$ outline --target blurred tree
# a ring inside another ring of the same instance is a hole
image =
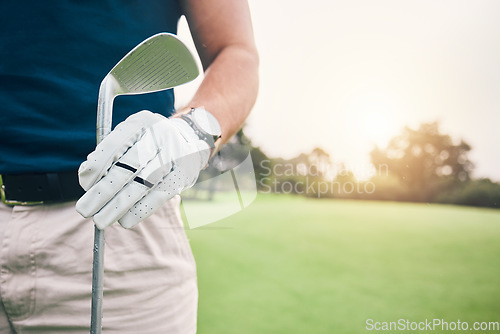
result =
[[[452,191],[443,193],[435,199],[437,202],[444,203],[487,207],[500,208],[500,184],[494,182],[487,178],[482,178],[484,179],[472,180],[462,183]]]
[[[266,177],[267,185],[272,184],[273,191],[280,193],[294,193],[311,197],[331,197],[332,195],[330,190],[331,176],[333,168],[329,154],[320,148],[315,148],[308,154],[302,153],[292,159],[274,158],[269,160],[264,169],[268,171],[272,169],[272,175]]]
[[[449,135],[440,133],[438,122],[421,124],[417,130],[405,127],[402,133],[391,140],[385,150],[377,147],[371,152],[371,160],[375,167],[386,166],[389,172],[399,178],[408,189],[410,196],[409,200],[418,201],[430,201],[444,184],[449,185],[469,180],[473,165],[466,155],[472,149],[464,140],[455,143]],[[444,178],[448,182],[441,182]]]
[[[266,177],[267,169],[272,167],[273,160],[268,157],[259,147],[252,147],[250,151],[254,168],[257,187],[261,191],[265,184],[269,184],[272,178]]]
[[[330,155],[325,151],[321,148],[317,147],[309,154],[308,158],[310,174],[317,176],[321,178],[327,178],[331,167]]]
[[[335,197],[342,198],[357,198],[359,194],[357,192],[358,181],[354,173],[350,170],[343,164],[341,164],[340,169],[333,180],[332,185],[332,191]]]

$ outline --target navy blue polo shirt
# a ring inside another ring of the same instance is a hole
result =
[[[75,170],[96,145],[96,114],[99,85],[104,77],[119,60],[144,39],[160,32],[176,33],[181,10],[176,0],[54,0],[48,1],[18,0],[0,2],[0,174],[35,172],[51,172]],[[143,95],[121,96],[115,99],[113,117],[113,126],[135,112],[146,109],[169,116],[174,112],[174,101],[173,90]]]

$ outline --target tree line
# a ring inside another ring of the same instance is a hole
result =
[[[375,147],[370,154],[373,174],[368,179],[358,180],[354,172],[345,166],[332,163],[330,155],[321,148],[316,148],[307,154],[303,153],[291,159],[268,157],[259,147],[255,147],[241,130],[234,140],[250,148],[258,189],[263,192],[290,193],[319,198],[345,198],[456,204],[500,208],[500,185],[487,178],[472,179],[474,167],[468,156],[472,148],[463,140],[454,140],[450,135],[442,133],[437,122],[421,124],[416,130],[406,126],[400,134],[391,139],[385,148]]]

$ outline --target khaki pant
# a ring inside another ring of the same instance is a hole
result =
[[[74,203],[26,207],[20,206],[8,207],[0,203],[0,302],[0,333],[89,333],[90,324],[93,228],[92,220],[84,219],[74,210]],[[187,334],[196,332],[197,288],[195,263],[179,214],[179,198],[175,197],[154,215],[131,230],[126,230],[116,223],[106,229],[105,266],[103,312],[103,333],[136,333]]]

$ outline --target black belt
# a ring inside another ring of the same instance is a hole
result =
[[[8,205],[34,205],[72,201],[76,200],[84,194],[84,191],[79,184],[77,171],[69,172],[45,173],[5,174],[0,175],[1,193],[2,201]]]

